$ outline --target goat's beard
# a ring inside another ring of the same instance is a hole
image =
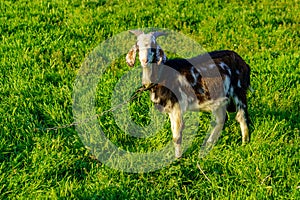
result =
[[[157,64],[153,64],[149,67],[144,67],[143,70],[143,74],[142,83],[144,87],[145,88],[149,88],[153,86],[154,85],[158,84],[159,80],[158,81],[159,76],[158,73],[159,69],[158,71],[158,66]]]

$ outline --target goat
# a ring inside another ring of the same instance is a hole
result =
[[[135,63],[137,53],[139,53],[139,59],[142,66],[142,83],[144,87],[149,89],[151,101],[158,107],[160,111],[168,113],[170,118],[173,140],[175,147],[175,157],[179,159],[182,155],[181,147],[182,137],[182,131],[184,126],[183,115],[186,111],[211,111],[215,118],[215,123],[212,128],[211,134],[206,141],[208,147],[213,145],[220,135],[227,117],[226,111],[231,112],[237,112],[236,119],[240,124],[242,135],[242,142],[247,143],[250,139],[248,127],[249,121],[247,102],[247,91],[250,85],[250,68],[242,58],[238,54],[233,51],[227,50],[215,51],[192,58],[188,59],[172,59],[168,60],[163,50],[157,43],[156,38],[166,34],[162,32],[153,32],[146,34],[140,30],[129,31],[137,36],[137,42],[131,49],[126,56],[126,61],[129,66],[133,67]]]

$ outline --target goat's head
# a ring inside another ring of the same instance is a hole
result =
[[[142,66],[143,70],[142,84],[147,87],[152,83],[153,83],[153,78],[157,73],[155,69],[153,68],[157,68],[157,66],[166,61],[166,56],[160,46],[156,43],[156,38],[160,36],[165,35],[165,33],[161,32],[153,32],[146,34],[144,32],[137,30],[129,31],[137,36],[137,41],[136,43],[131,49],[128,53],[126,57],[126,61],[129,66],[133,67],[135,63],[137,51],[139,54],[139,59]]]

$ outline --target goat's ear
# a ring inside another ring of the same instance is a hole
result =
[[[160,65],[161,63],[165,63],[167,59],[166,55],[160,46],[158,44],[157,49],[157,55],[156,53],[157,57],[157,64]]]
[[[134,45],[127,54],[126,56],[126,60],[127,64],[131,67],[133,67],[135,63],[137,50],[137,47],[138,46]]]
[[[129,32],[133,34],[138,37],[139,35],[144,34],[144,32],[139,30],[130,30]]]

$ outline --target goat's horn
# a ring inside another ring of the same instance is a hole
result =
[[[143,31],[139,30],[130,30],[129,32],[137,36],[138,36],[144,33]]]
[[[157,38],[157,37],[167,35],[167,33],[163,32],[153,32],[154,37]]]

